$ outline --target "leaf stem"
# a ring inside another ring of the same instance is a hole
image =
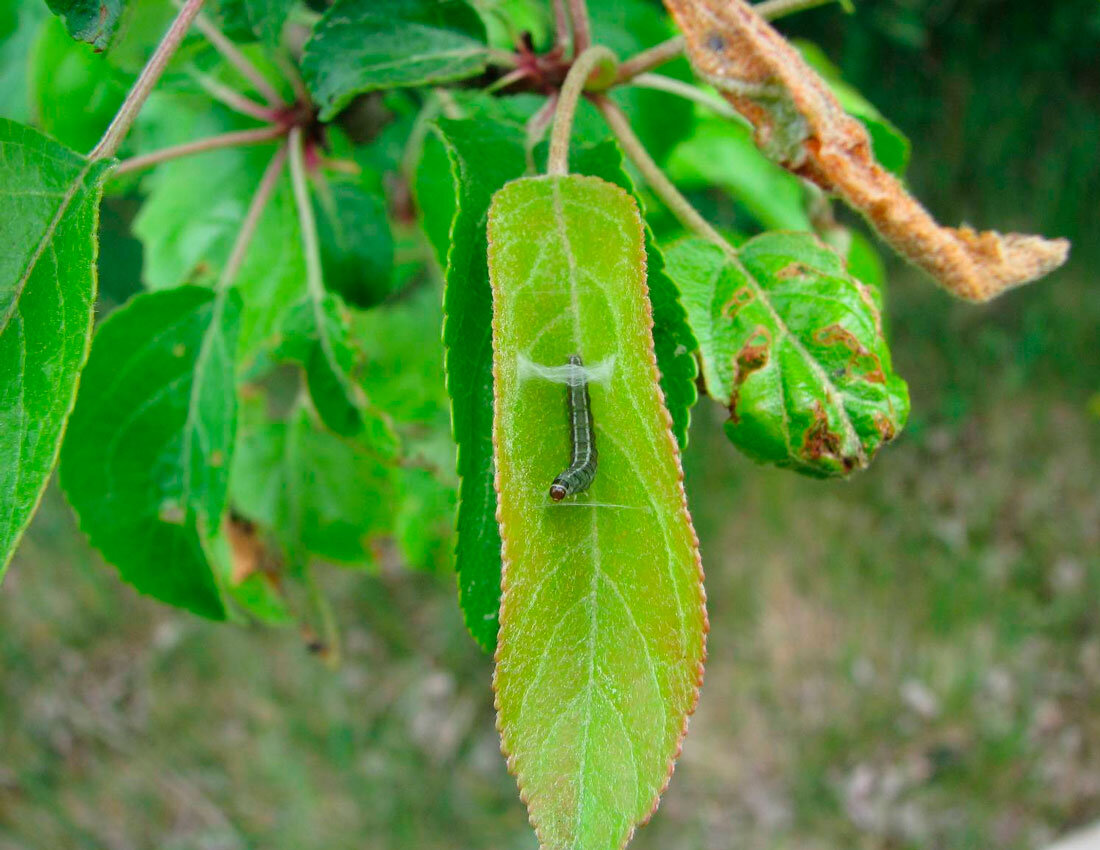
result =
[[[306,266],[306,279],[307,291],[314,302],[319,303],[324,297],[324,286],[317,227],[308,187],[305,162],[304,135],[300,126],[291,129],[288,141],[291,180],[299,219],[303,249]]]
[[[88,156],[92,161],[112,158],[117,152],[152,90],[199,13],[204,0],[186,0],[163,38],[126,97],[124,102],[102,138]]]
[[[622,84],[647,71],[651,70],[676,58],[683,53],[685,46],[683,35],[671,38],[629,58],[620,64],[615,84]]]
[[[593,97],[593,101],[621,145],[628,158],[632,161],[655,193],[686,228],[719,245],[727,245],[726,240],[707,222],[681,193],[663,172],[634,133],[625,115],[608,97],[600,95]]]
[[[273,123],[279,115],[276,110],[258,103],[208,75],[196,70],[192,70],[188,73],[202,89],[214,99],[238,113],[252,117],[267,123]]]
[[[115,171],[115,176],[146,168],[168,161],[214,150],[258,144],[281,138],[287,134],[286,126],[273,125],[267,127],[227,133],[201,139],[130,158],[123,161]]]
[[[267,79],[251,61],[204,15],[198,15],[195,25],[216,50],[246,78],[270,106],[277,108],[286,106],[285,102]]]
[[[217,286],[219,290],[228,288],[234,281],[246,256],[259,224],[261,218],[282,174],[288,155],[287,144],[283,143],[276,152],[269,163],[254,194],[228,260],[222,270]]]
[[[745,119],[724,99],[694,85],[684,81],[658,74],[644,73],[638,75],[629,81],[629,85],[667,92],[699,104],[726,118],[747,123]]]
[[[574,117],[579,99],[592,74],[601,63],[615,64],[616,57],[608,48],[600,46],[594,46],[583,51],[572,64],[561,89],[554,115],[554,119],[547,170],[547,174],[563,176],[568,173],[569,148]]]
[[[586,0],[569,0],[569,5],[573,38],[573,55],[578,58],[591,46],[591,36],[589,16]]]

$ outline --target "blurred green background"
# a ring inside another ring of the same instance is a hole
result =
[[[851,483],[823,483],[752,465],[723,440],[720,410],[704,400],[696,412],[686,464],[690,501],[702,541],[712,627],[706,683],[676,774],[654,820],[635,839],[636,848],[1032,848],[1100,816],[1100,281],[1100,4],[1093,0],[1041,4],[1011,0],[859,0],[854,17],[829,7],[783,22],[782,30],[818,41],[855,85],[914,141],[911,187],[944,220],[1073,237],[1072,263],[1051,278],[980,307],[954,303],[919,275],[895,262],[889,266],[889,309],[896,366],[910,382],[914,415],[902,438]],[[344,628],[344,664],[334,673],[308,654],[296,632],[212,625],[139,597],[86,547],[57,489],[51,489],[0,591],[0,850],[20,848],[273,848],[535,848],[522,806],[498,750],[489,687],[491,664],[463,631],[452,576],[409,573],[393,562],[371,576],[329,569],[320,573]]]

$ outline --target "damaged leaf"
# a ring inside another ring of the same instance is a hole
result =
[[[967,300],[985,301],[1010,288],[1042,277],[1062,265],[1068,257],[1069,242],[1028,235],[941,227],[899,181],[875,160],[867,131],[859,121],[847,115],[833,93],[801,55],[744,0],[664,0],[685,35],[689,57],[697,71],[754,125],[756,142],[775,162],[841,197],[861,213],[898,252],[936,278],[948,291]]]
[[[810,234],[767,233],[749,241],[737,250],[697,238],[683,240],[665,251],[669,274],[678,285],[702,354],[707,393],[730,408],[726,431],[732,442],[753,459],[819,477],[844,475],[867,466],[882,445],[894,438],[906,422],[909,406],[906,384],[893,370],[883,331],[878,293],[849,275],[841,258]]]

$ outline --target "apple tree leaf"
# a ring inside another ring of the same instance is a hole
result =
[[[535,177],[511,182],[495,195],[489,219],[489,258],[494,300],[495,447],[498,511],[503,549],[503,587],[494,683],[501,739],[543,848],[620,848],[653,811],[672,770],[701,681],[706,621],[698,545],[685,502],[678,448],[660,392],[646,282],[643,222],[633,199],[622,189],[595,177]],[[570,462],[570,431],[565,384],[541,377],[576,353],[595,374],[588,385],[599,469],[589,490],[555,504],[547,493],[551,482]]]

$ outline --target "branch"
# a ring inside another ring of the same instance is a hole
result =
[[[203,0],[186,0],[178,14],[128,94],[124,102],[100,141],[88,156],[92,161],[113,158],[144,104],[202,7]]]
[[[645,73],[640,74],[629,81],[629,85],[667,92],[697,103],[715,112],[725,118],[741,122],[749,126],[747,120],[724,99],[692,84],[684,81],[656,74]]]
[[[609,98],[601,95],[592,99],[621,145],[628,158],[633,162],[654,192],[686,228],[721,246],[728,243],[698,212],[673,184],[663,172],[634,133],[625,115]]]
[[[223,269],[217,285],[219,289],[227,288],[235,280],[256,232],[261,217],[275,189],[287,159],[287,145],[283,144],[277,151],[268,165],[253,197],[229,257]]]
[[[569,148],[574,117],[577,103],[592,74],[602,62],[614,64],[616,57],[609,49],[601,46],[595,46],[585,50],[573,63],[562,86],[554,116],[547,173],[551,175],[564,175],[568,173]]]
[[[247,79],[270,106],[278,108],[286,106],[285,102],[267,79],[251,61],[211,22],[204,16],[200,15],[195,22],[196,26],[217,51]]]
[[[115,176],[153,166],[168,161],[204,152],[233,147],[239,147],[271,141],[285,136],[288,130],[282,126],[270,126],[252,130],[236,131],[181,144],[124,160],[115,171]]]
[[[591,44],[591,36],[589,18],[586,0],[569,0],[569,7],[572,24],[573,42],[573,55],[578,58]]]

